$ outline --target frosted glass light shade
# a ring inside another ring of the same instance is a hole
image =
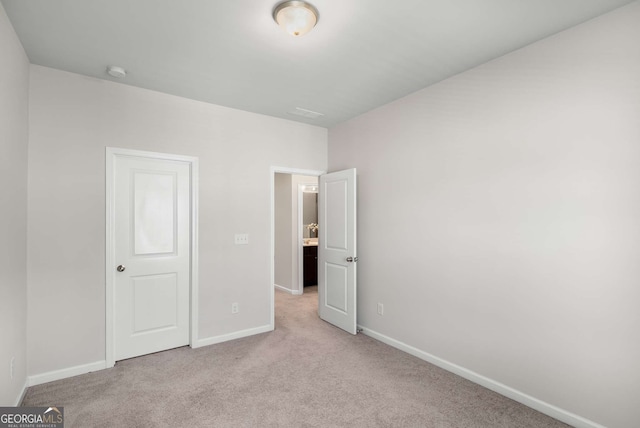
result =
[[[278,5],[274,10],[273,17],[280,27],[293,36],[300,36],[309,32],[316,24],[318,20],[318,10],[310,4],[304,1],[286,1]]]

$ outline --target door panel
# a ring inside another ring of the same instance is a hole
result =
[[[325,305],[333,309],[341,312],[347,315],[348,307],[348,269],[344,266],[327,263],[325,264],[326,272],[326,295]]]
[[[326,212],[326,236],[326,247],[334,250],[347,251],[347,221],[347,201],[348,193],[346,180],[339,180],[327,182],[325,187],[326,205],[330,208]]]
[[[355,335],[357,331],[356,292],[357,257],[356,238],[356,169],[341,171],[320,176],[319,205],[319,267],[318,272],[319,314],[322,319]]]
[[[120,360],[189,344],[190,248],[190,166],[188,162],[130,156],[116,156],[114,162],[115,218],[114,225],[116,266],[108,267],[115,270],[117,265],[123,265],[125,270],[114,273],[114,360]]]
[[[133,294],[133,312],[134,316],[133,335],[152,332],[163,329],[178,328],[177,322],[178,308],[178,284],[177,277],[175,273],[159,275],[150,275],[131,278],[131,287]]]
[[[134,251],[135,255],[174,253],[176,226],[175,220],[176,202],[176,186],[177,178],[175,173],[163,173],[135,172],[133,176],[134,196]]]

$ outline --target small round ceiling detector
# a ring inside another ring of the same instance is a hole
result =
[[[107,73],[111,76],[117,78],[122,78],[126,76],[126,71],[124,68],[116,66],[109,66],[107,69]]]

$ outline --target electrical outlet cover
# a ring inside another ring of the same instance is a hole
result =
[[[248,234],[236,234],[235,237],[235,244],[238,245],[248,245],[248,241],[249,237]]]

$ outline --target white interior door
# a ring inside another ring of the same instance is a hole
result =
[[[352,334],[357,333],[356,292],[357,256],[356,239],[356,169],[341,171],[327,174],[320,176],[319,201],[318,207],[319,213],[318,280],[319,308],[320,318]]]
[[[186,162],[133,156],[116,156],[114,160],[114,258],[114,265],[106,267],[113,270],[113,295],[114,355],[116,361],[189,344],[190,272],[190,175],[190,164]]]

